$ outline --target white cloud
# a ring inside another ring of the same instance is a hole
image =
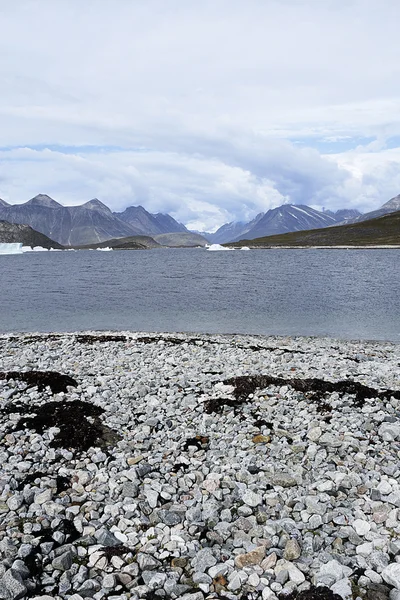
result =
[[[201,223],[206,227],[236,218],[251,218],[257,212],[287,201],[337,208],[347,205],[370,210],[400,191],[398,152],[384,149],[388,137],[400,134],[400,46],[397,29],[400,18],[400,3],[396,0],[353,0],[344,3],[331,0],[204,0],[200,2],[149,0],[145,2],[77,0],[20,0],[14,3],[1,3],[0,74],[2,85],[0,101],[0,145],[5,149],[0,156],[0,196],[15,202],[24,201],[41,190],[64,202],[82,202],[95,195],[116,209],[138,202],[150,210],[170,211],[182,221]],[[377,138],[375,146],[327,156],[318,151],[318,137],[335,143],[360,137]],[[96,153],[64,148],[95,145]],[[49,151],[22,150],[28,146],[50,147]],[[305,139],[314,149],[288,141]]]

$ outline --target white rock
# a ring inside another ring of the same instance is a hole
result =
[[[353,596],[350,579],[344,578],[335,583],[331,588],[332,592],[339,595],[343,600],[353,600]]]
[[[399,590],[400,590],[400,563],[392,563],[383,569],[381,575],[384,581]]]
[[[262,504],[262,496],[248,489],[247,489],[243,495],[242,499],[245,504],[251,507],[255,507],[261,504]]]
[[[371,527],[371,526],[367,521],[359,519],[357,519],[353,522],[352,526],[356,532],[359,536],[364,536],[370,531]]]

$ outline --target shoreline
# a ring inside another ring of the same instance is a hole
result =
[[[307,591],[321,585],[321,600],[347,599],[356,588],[368,600],[389,598],[391,590],[400,590],[400,495],[398,453],[400,449],[400,344],[393,342],[340,340],[328,338],[226,334],[198,334],[94,331],[69,333],[0,333],[0,422],[3,439],[0,449],[4,474],[0,476],[0,546],[5,557],[0,572],[0,589],[14,590],[12,599],[44,594],[54,598],[138,598],[201,600],[211,598],[280,600],[285,597],[304,599]]]

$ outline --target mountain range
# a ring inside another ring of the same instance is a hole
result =
[[[194,232],[189,230],[170,215],[161,213],[153,214],[141,206],[130,206],[122,212],[113,212],[104,204],[96,198],[77,206],[63,206],[45,194],[40,194],[25,203],[12,205],[0,199],[0,220],[18,224],[25,224],[64,246],[78,246],[98,244],[110,240],[129,238],[128,245],[134,243],[132,238],[136,236],[151,236],[159,245],[176,246],[189,246],[204,245],[208,242],[219,243],[236,242],[243,239],[251,240],[256,238],[292,232],[323,228],[365,221],[399,210],[400,206],[400,195],[388,201],[379,209],[363,215],[354,209],[344,209],[336,211],[319,211],[305,205],[286,204],[259,214],[249,222],[233,222],[225,224],[214,233]]]
[[[305,205],[285,204],[281,206],[263,213],[258,214],[250,223],[236,222],[229,223],[224,225],[212,234],[204,234],[211,242],[220,244],[238,241],[242,239],[253,239],[265,236],[285,233],[293,231],[299,231],[332,226],[356,217],[361,215],[360,211],[343,209],[334,213],[330,211],[321,212]]]
[[[141,206],[128,208],[122,213],[114,213],[104,204],[96,198],[77,206],[64,206],[44,194],[39,194],[27,202],[22,204],[11,205],[0,199],[0,219],[13,223],[26,224],[64,246],[72,246],[97,243],[114,238],[120,238],[138,235],[156,235],[174,232],[188,232],[185,226],[177,222],[169,215],[158,214],[154,215],[150,214]]]

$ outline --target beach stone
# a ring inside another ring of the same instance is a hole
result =
[[[288,473],[282,472],[280,473],[275,473],[271,481],[273,486],[280,486],[286,488],[297,486],[297,482],[295,478],[291,475]]]
[[[22,494],[15,494],[9,498],[6,503],[9,510],[13,511],[17,511],[22,505],[24,501],[24,498]]]
[[[354,598],[352,590],[351,581],[347,578],[343,578],[335,583],[331,588],[332,592],[337,595],[344,600],[353,600]]]
[[[322,434],[322,430],[321,427],[317,427],[319,426],[312,428],[307,432],[307,438],[314,442],[316,442],[320,438]]]
[[[381,575],[384,581],[399,590],[400,590],[400,563],[391,563],[383,569]]]
[[[274,570],[277,576],[281,571],[288,571],[290,581],[291,581],[297,585],[299,585],[305,581],[305,577],[303,573],[292,563],[284,559],[280,559],[277,563]]]
[[[139,552],[137,556],[137,562],[142,572],[148,570],[146,571],[154,570],[160,567],[162,563],[151,555],[141,552]]]
[[[210,548],[203,548],[198,552],[196,556],[192,559],[191,564],[193,568],[196,572],[205,573],[207,569],[215,565],[216,565],[217,561]]]
[[[370,531],[371,527],[370,524],[366,521],[360,519],[356,519],[353,523],[352,526],[355,530],[358,536],[364,536]]]
[[[51,501],[52,499],[53,493],[51,488],[48,488],[43,491],[35,495],[34,499],[34,503],[37,504],[42,505]]]
[[[265,556],[265,546],[260,546],[254,550],[247,553],[238,555],[235,559],[235,566],[241,569],[253,565],[260,565]]]
[[[16,600],[25,596],[27,589],[24,583],[20,574],[12,569],[8,569],[3,576],[0,581],[0,597],[7,599]]]
[[[53,568],[62,571],[66,571],[71,568],[72,562],[72,552],[68,551],[53,559],[52,564]]]
[[[242,498],[243,502],[247,505],[254,508],[255,507],[261,504],[262,504],[262,496],[248,489],[247,489],[244,494]]]
[[[301,549],[299,544],[296,539],[290,539],[286,544],[283,555],[286,560],[290,561],[295,560],[299,558],[301,554]]]

